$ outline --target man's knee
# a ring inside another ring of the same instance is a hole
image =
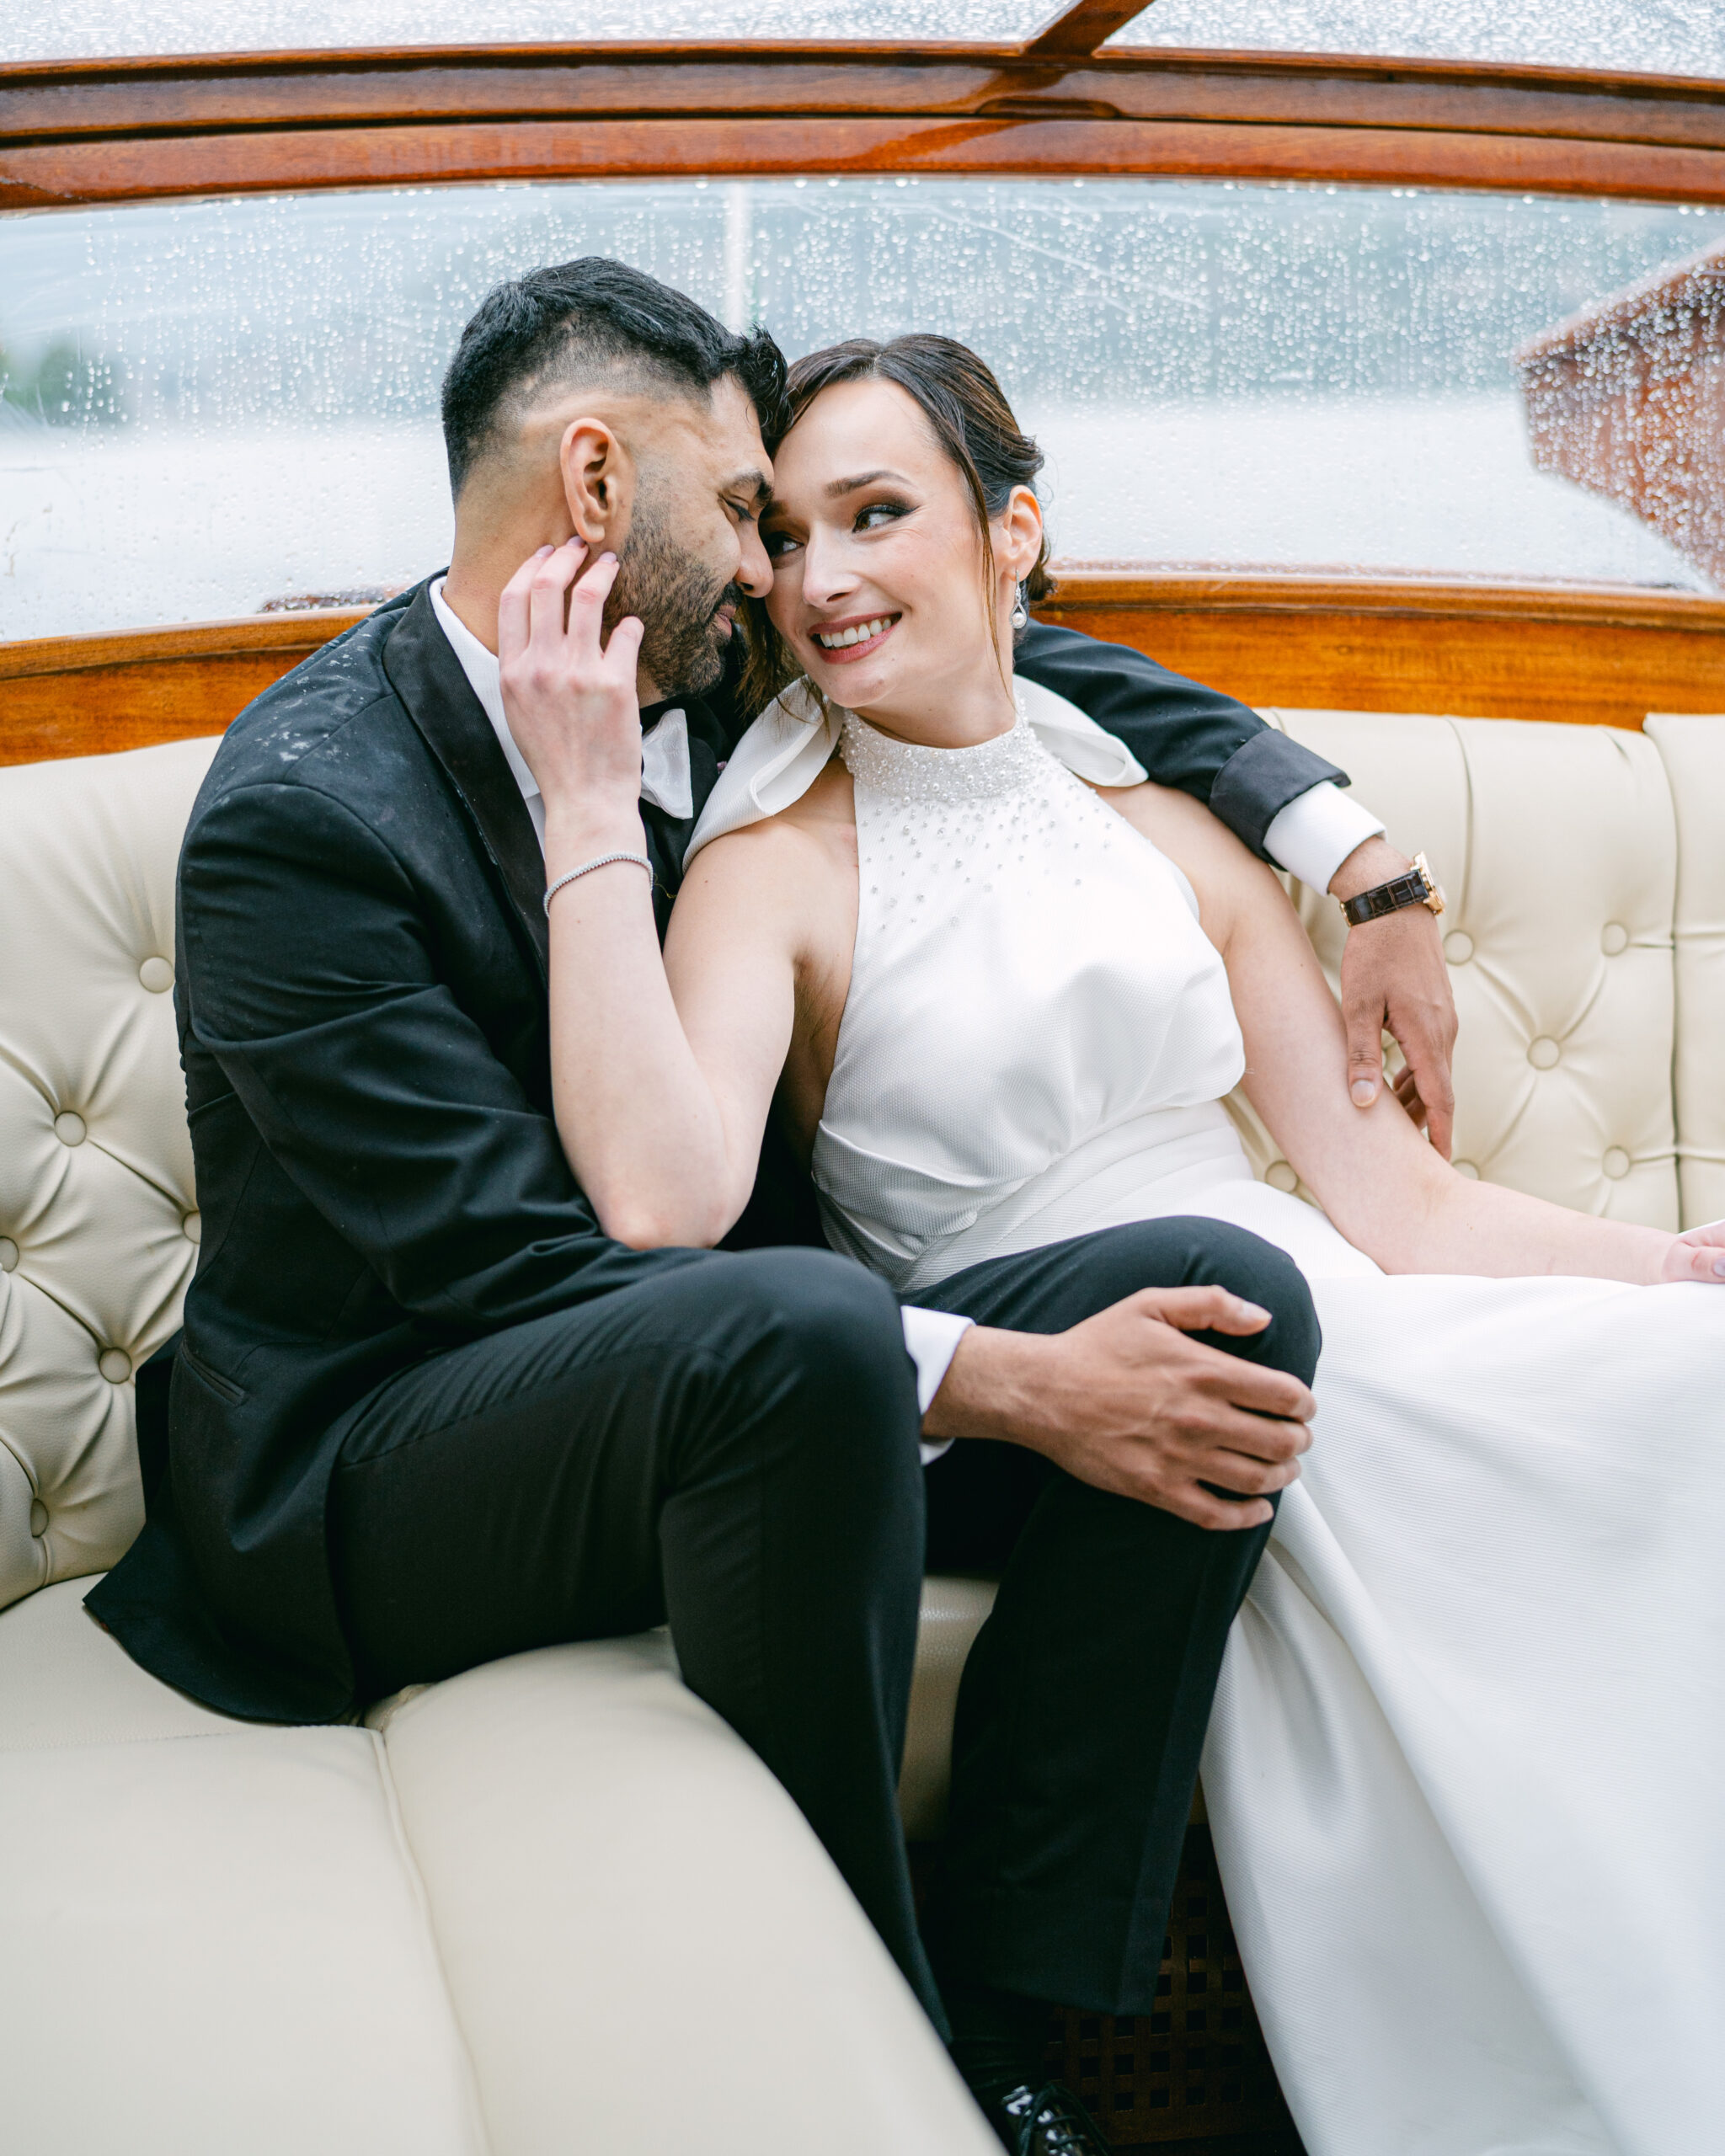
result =
[[[1188,1278],[1190,1284],[1219,1284],[1270,1312],[1271,1324],[1258,1335],[1203,1334],[1202,1337],[1219,1348],[1287,1372],[1310,1385],[1316,1367],[1322,1337],[1308,1282],[1290,1257],[1281,1249],[1248,1230],[1226,1222],[1197,1219],[1188,1224],[1195,1231]]]
[[[791,1401],[812,1428],[843,1431],[852,1443],[871,1431],[895,1442],[919,1422],[915,1374],[906,1351],[898,1305],[884,1282],[849,1260],[824,1250],[795,1249],[741,1253],[737,1257],[757,1342],[752,1358],[758,1385]]]
[[[1206,1332],[1198,1337],[1221,1349],[1292,1374],[1310,1385],[1322,1340],[1308,1283],[1288,1255],[1258,1235],[1231,1223],[1201,1216],[1167,1216],[1108,1228],[1084,1241],[1084,1287],[1088,1301],[1097,1309],[1149,1287],[1220,1285],[1270,1311],[1272,1323],[1260,1334],[1245,1336]]]

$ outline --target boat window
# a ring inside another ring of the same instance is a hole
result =
[[[1478,61],[1712,78],[1725,78],[1725,13],[1716,0],[1156,0],[1110,40],[1109,46],[1229,50]]]
[[[135,0],[123,9],[103,0],[13,0],[0,21],[0,61],[24,61],[264,51],[656,40],[945,40],[1009,44],[1029,36],[1054,13],[1050,0],[468,0],[454,8],[420,0]]]
[[[1702,569],[1576,472],[1536,468],[1517,350],[1565,320],[1725,240],[1725,211],[1567,198],[1214,181],[885,179],[467,185],[12,213],[0,221],[0,635],[32,637],[243,614],[284,598],[398,585],[445,559],[451,525],[437,424],[438,381],[464,318],[498,279],[585,252],[614,253],[687,290],[734,324],[761,319],[793,356],[846,335],[937,329],[970,342],[988,358],[1047,450],[1046,496],[1057,552],[1070,559],[1610,581],[1706,589]]]

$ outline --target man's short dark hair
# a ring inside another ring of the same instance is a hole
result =
[[[607,381],[673,393],[705,395],[721,376],[736,376],[754,404],[765,435],[778,427],[787,372],[783,356],[772,337],[759,327],[745,335],[733,333],[687,296],[636,269],[606,257],[588,257],[536,270],[492,289],[466,327],[442,384],[442,418],[452,493],[458,497],[469,472],[499,435],[503,414],[542,382],[563,378],[573,384]]]

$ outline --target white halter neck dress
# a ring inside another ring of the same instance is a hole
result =
[[[1315,1438],[1230,1640],[1203,1767],[1205,1793],[1230,1907],[1266,2037],[1310,2156],[1694,2156],[1725,2148],[1725,1570],[1717,1524],[1725,1448],[1725,1289],[1384,1275],[1311,1208],[1254,1181],[1222,1103],[1243,1065],[1226,976],[1180,872],[1071,774],[1124,784],[1143,775],[1114,743],[1047,691],[1025,690],[1015,731],[971,750],[915,748],[796,696],[766,713],[734,755],[693,843],[786,805],[839,747],[854,777],[861,885],[852,979],[812,1162],[830,1238],[910,1294],[980,1260],[1137,1219],[1181,1213],[1234,1220],[1289,1251],[1311,1281],[1324,1333]]]

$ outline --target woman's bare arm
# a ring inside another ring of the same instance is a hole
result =
[[[1147,785],[1101,794],[1184,870],[1198,894],[1204,926],[1223,955],[1247,1049],[1246,1092],[1280,1149],[1343,1235],[1387,1271],[1511,1276],[1569,1274],[1646,1283],[1670,1278],[1713,1280],[1722,1248],[1653,1229],[1594,1219],[1525,1194],[1460,1177],[1423,1138],[1387,1091],[1368,1112],[1352,1107],[1345,1085],[1348,1046],[1341,1016],[1298,918],[1273,873],[1188,798]]]
[[[549,1000],[553,1107],[564,1152],[605,1232],[636,1248],[713,1243],[734,1219],[752,1185],[764,1107],[745,1140],[750,1113],[713,1088],[692,1049],[671,994],[656,936],[649,878],[627,860],[564,882],[549,904]],[[640,733],[635,686],[639,622],[621,622],[601,649],[602,608],[617,568],[608,556],[578,576],[585,550],[575,543],[535,555],[504,590],[498,620],[505,711],[544,796],[547,883],[607,856],[641,854],[645,843],[639,815]],[[748,1011],[763,1041],[749,1065],[777,1071],[788,1041],[793,963],[788,916],[757,902],[729,924],[737,1012]]]

